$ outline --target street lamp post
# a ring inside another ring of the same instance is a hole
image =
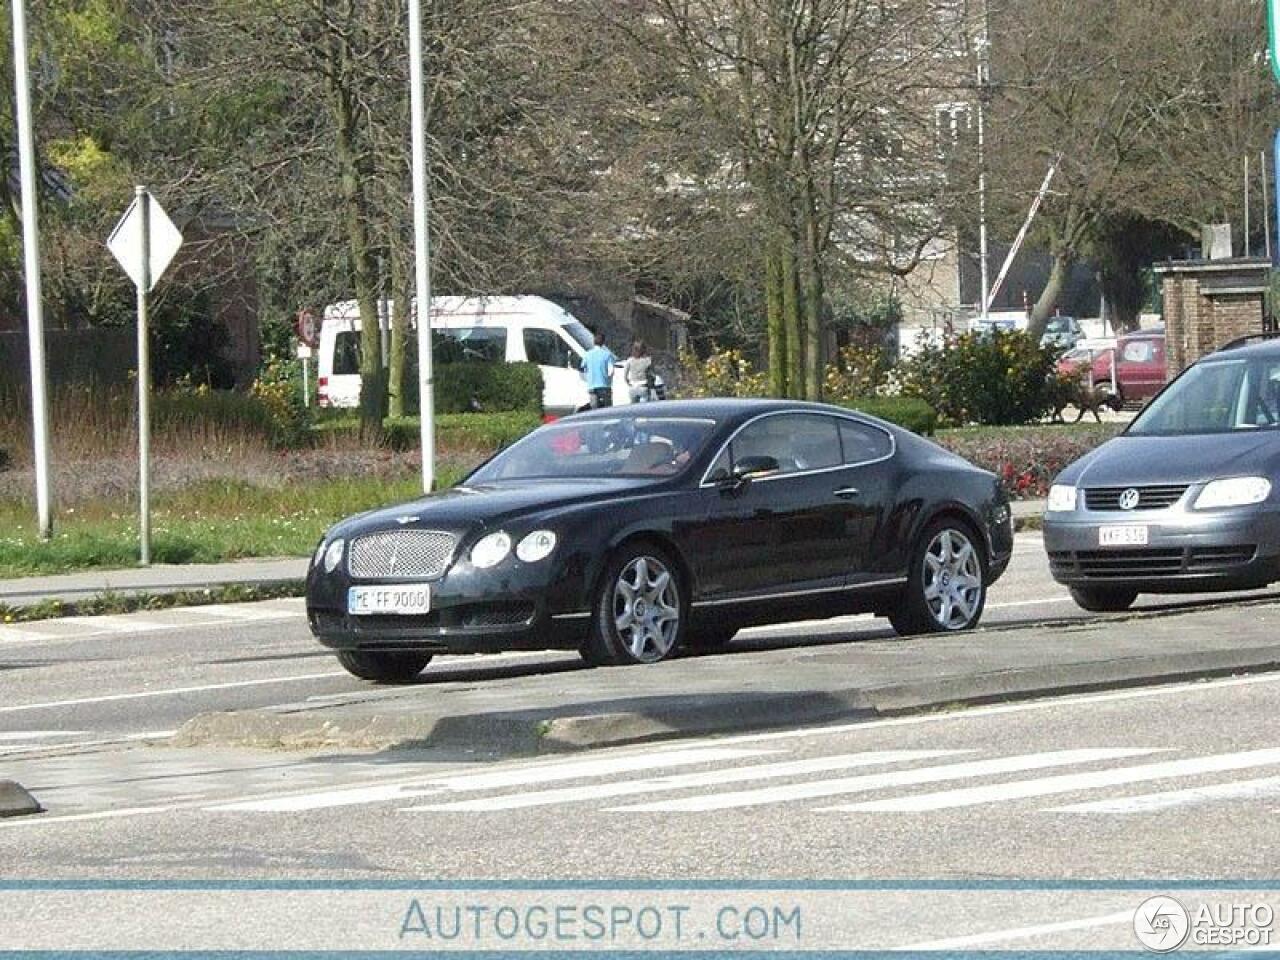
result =
[[[425,100],[423,73],[422,13],[420,0],[408,0],[410,61],[412,164],[413,203],[415,238],[415,262],[422,466],[423,493],[430,493],[434,485],[434,415],[429,254],[429,200],[426,151]]]
[[[24,263],[31,385],[32,433],[34,451],[38,526],[40,539],[47,540],[52,536],[51,491],[49,457],[49,423],[39,235],[37,178],[28,73],[28,53],[25,0],[12,0],[12,18],[14,55],[16,124],[19,147]]]

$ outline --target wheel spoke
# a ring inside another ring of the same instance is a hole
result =
[[[926,600],[932,601],[940,597],[942,592],[937,579],[935,579],[925,587],[924,594]]]

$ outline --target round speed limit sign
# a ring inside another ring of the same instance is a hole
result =
[[[318,344],[320,329],[320,324],[314,313],[309,310],[300,310],[297,316],[296,325],[296,332],[299,339],[309,347],[315,348]]]

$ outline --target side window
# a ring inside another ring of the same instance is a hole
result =
[[[545,366],[562,367],[570,366],[571,352],[569,346],[555,331],[545,329],[527,328],[523,332],[523,341],[526,357],[529,362]]]
[[[1123,362],[1147,363],[1151,361],[1153,353],[1152,345],[1149,341],[1141,340],[1135,340],[1126,344],[1123,351]]]
[[[878,428],[843,419],[838,422],[844,464],[858,464],[880,459],[889,455],[892,449],[890,436]]]
[[[708,482],[715,483],[725,480],[731,475],[732,463],[730,446],[726,446],[717,457],[708,472],[706,478]]]
[[[441,363],[470,362],[502,363],[506,361],[506,329],[498,327],[475,327],[471,328],[436,328],[433,332],[434,358]]]
[[[731,458],[735,464],[748,457],[767,456],[777,460],[781,474],[839,466],[841,462],[840,439],[835,418],[813,414],[785,414],[762,418],[744,429],[731,444]]]

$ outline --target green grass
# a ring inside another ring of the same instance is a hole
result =
[[[232,481],[202,483],[156,499],[152,514],[154,564],[211,563],[244,558],[309,555],[323,532],[337,520],[360,510],[413,499],[421,491],[417,476],[399,479],[355,478],[317,482],[294,482],[273,488]],[[30,504],[0,500],[0,579],[6,578],[136,565],[138,557],[138,520],[135,513],[101,502],[84,502],[58,515],[53,539],[47,543],[39,541]],[[440,487],[451,486],[461,478],[461,471],[454,469],[439,476]]]
[[[1075,424],[1043,423],[1013,426],[970,426],[954,428],[941,428],[937,430],[937,438],[954,437],[960,439],[1017,439],[1032,436],[1059,437],[1079,437],[1094,436],[1102,440],[1118,435],[1127,424],[1115,422],[1082,422]]]

